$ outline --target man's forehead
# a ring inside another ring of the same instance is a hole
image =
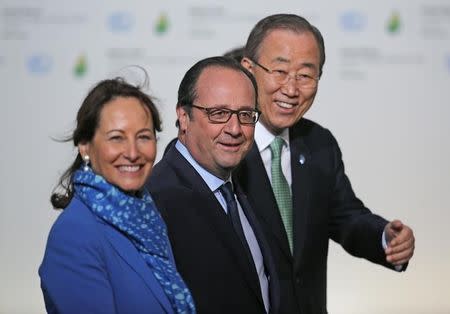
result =
[[[310,67],[310,65],[315,63],[308,60],[305,64],[303,59],[305,56],[309,57],[318,57],[320,54],[320,50],[316,39],[312,32],[308,31],[297,32],[285,29],[276,29],[290,36],[286,37],[279,33],[266,36],[259,48],[258,53],[258,59],[264,58],[266,62],[284,64],[289,64],[293,63],[304,66]],[[292,36],[297,38],[290,37]]]
[[[252,101],[248,101],[251,106],[256,100],[256,96],[254,87],[249,77],[243,72],[237,69],[222,67],[207,67],[201,74],[197,83],[196,93],[197,95],[197,101],[201,101],[205,99],[220,98],[214,101],[218,102],[222,101],[223,96],[234,98],[236,97],[240,98],[244,97],[242,92],[242,88],[248,88],[249,93],[245,97],[251,97]],[[237,93],[232,93],[234,89]]]
[[[206,68],[202,71],[198,79],[197,84],[197,91],[204,88],[208,89],[213,88],[217,83],[223,86],[230,85],[237,80],[242,81],[248,81],[251,87],[251,81],[244,72],[237,69],[214,65]],[[232,82],[227,81],[227,78],[231,78],[229,77],[233,77]]]
[[[267,31],[260,43],[258,49],[258,54],[260,54],[262,50],[269,48],[274,48],[273,44],[280,44],[280,47],[288,46],[292,44],[292,42],[285,42],[283,35],[302,36],[309,34],[314,37],[313,32],[306,30],[295,30],[284,28],[274,28],[274,29]]]

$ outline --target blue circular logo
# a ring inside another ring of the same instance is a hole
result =
[[[134,19],[132,15],[128,13],[124,12],[115,12],[108,17],[108,22],[109,29],[113,32],[127,32],[131,30],[134,24]]]
[[[31,55],[26,61],[26,65],[29,72],[33,74],[47,74],[51,70],[53,63],[53,61],[51,57],[45,54],[34,54],[36,55]]]

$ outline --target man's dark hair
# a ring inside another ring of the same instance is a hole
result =
[[[206,69],[212,67],[217,67],[234,70],[238,72],[241,72],[248,77],[254,87],[255,95],[255,107],[257,107],[257,100],[258,90],[256,81],[252,74],[237,61],[231,58],[223,56],[216,56],[201,60],[196,63],[186,72],[180,84],[178,91],[178,95],[177,108],[183,106],[190,117],[192,106],[197,98],[197,82],[202,72]],[[178,127],[178,120],[176,124]]]
[[[237,62],[241,62],[242,58],[243,58],[245,46],[241,46],[232,49],[223,54],[223,56],[232,58],[236,60]]]

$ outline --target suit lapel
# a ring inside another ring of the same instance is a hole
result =
[[[288,258],[292,257],[290,250],[286,233],[272,189],[270,181],[268,177],[257,146],[255,142],[251,150],[240,167],[237,173],[237,177],[244,189],[244,191],[251,200],[251,203],[254,204],[253,209],[255,213],[265,225],[266,229],[270,230],[281,248]]]
[[[106,237],[109,242],[117,253],[143,280],[151,292],[156,298],[167,313],[172,313],[173,311],[172,307],[168,299],[159,282],[157,281],[149,267],[131,242],[123,235],[108,225],[104,224],[104,228]]]
[[[178,151],[174,146],[167,153],[165,157],[168,163],[175,171],[186,189],[191,191],[185,195],[191,194],[191,199],[186,201],[187,206],[195,212],[195,214],[204,219],[205,223],[211,230],[211,234],[216,234],[218,238],[234,258],[238,266],[241,270],[249,286],[254,292],[258,299],[263,303],[258,277],[252,261],[241,257],[248,255],[241,243],[239,238],[234,231],[225,212],[213,193],[198,173],[186,160]]]
[[[301,127],[297,126],[290,129],[290,144],[291,162],[293,209],[293,227],[294,233],[293,237],[295,245],[294,246],[294,268],[298,269],[305,241],[309,208],[310,185],[310,175],[309,168],[311,164],[311,155],[309,149],[305,144],[301,132]]]

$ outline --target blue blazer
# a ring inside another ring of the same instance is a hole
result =
[[[78,314],[83,313],[121,313],[125,314],[162,313],[174,313],[170,303],[162,288],[152,272],[131,242],[120,232],[97,217],[78,199],[74,197],[69,205],[58,217],[50,232],[44,258],[39,270],[39,274],[46,307],[48,313]]]

